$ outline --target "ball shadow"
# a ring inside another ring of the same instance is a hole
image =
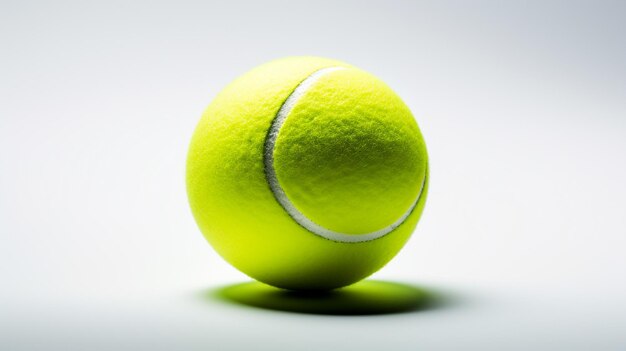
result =
[[[297,313],[327,315],[375,315],[412,312],[430,310],[449,305],[450,300],[443,295],[432,290],[406,284],[384,281],[366,280],[344,288],[328,291],[295,291],[279,289],[257,282],[249,282],[230,285],[202,293],[204,298],[217,299],[225,302],[271,310]]]

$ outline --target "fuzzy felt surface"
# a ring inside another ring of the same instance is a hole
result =
[[[371,75],[358,69],[350,68],[329,73],[316,82],[298,101],[289,115],[279,133],[274,153],[276,173],[282,186],[292,203],[313,222],[331,230],[349,234],[362,234],[379,230],[392,224],[411,208],[421,191],[426,168],[426,157],[425,146],[416,123],[410,111],[397,95],[382,82]]]

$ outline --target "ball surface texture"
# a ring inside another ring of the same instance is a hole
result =
[[[413,232],[424,207],[428,184],[428,160],[425,143],[410,110],[386,84],[368,73],[339,61],[313,57],[291,57],[270,62],[256,68],[237,79],[220,92],[204,113],[193,135],[187,159],[187,190],[192,212],[204,236],[223,258],[244,273],[262,282],[281,288],[302,290],[339,288],[363,279],[379,269],[395,256]]]

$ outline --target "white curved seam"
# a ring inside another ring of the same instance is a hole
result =
[[[334,71],[345,69],[344,67],[327,67],[314,72],[301,82],[288,97],[280,108],[269,130],[266,140],[264,150],[264,166],[267,179],[272,192],[279,203],[288,214],[300,225],[314,234],[333,241],[347,243],[355,243],[369,241],[377,239],[391,232],[403,223],[412,212],[421,197],[426,179],[425,175],[419,194],[406,212],[400,218],[390,225],[379,230],[363,234],[348,234],[334,231],[319,225],[311,220],[298,210],[288,197],[278,180],[274,166],[274,150],[278,135],[286,119],[297,102],[311,87],[313,84],[323,76]]]

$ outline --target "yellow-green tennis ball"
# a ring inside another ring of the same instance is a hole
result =
[[[286,289],[330,289],[345,286],[365,278],[385,265],[403,246],[415,228],[424,206],[428,182],[428,162],[425,144],[410,110],[388,86],[370,74],[342,62],[314,57],[294,57],[277,60],[258,67],[232,82],[217,96],[204,113],[193,135],[187,160],[187,190],[192,211],[203,234],[221,256],[238,269],[261,282]]]

